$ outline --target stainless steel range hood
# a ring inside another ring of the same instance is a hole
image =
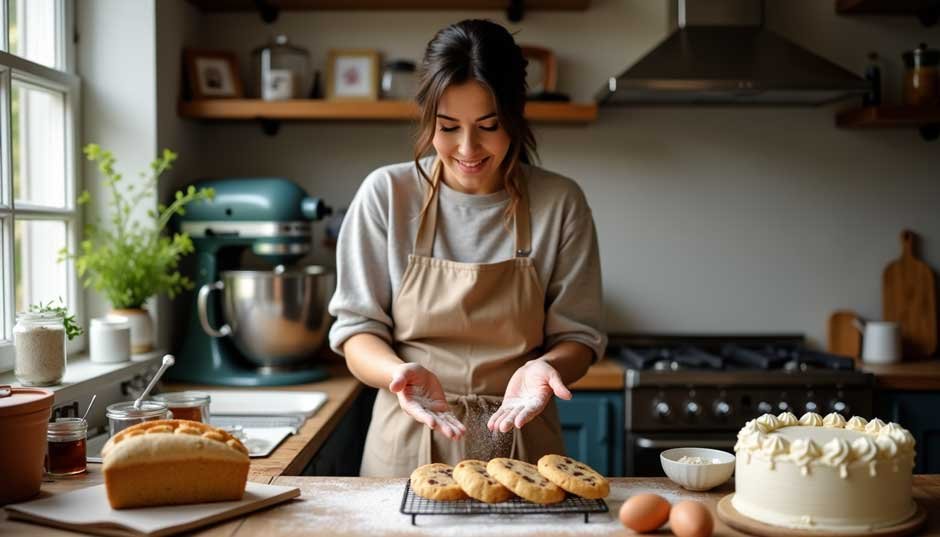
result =
[[[621,75],[610,78],[607,86],[597,93],[596,100],[603,105],[632,104],[752,104],[775,105],[817,105],[863,94],[870,87],[864,79],[843,68],[800,47],[765,28],[763,23],[764,9],[762,0],[678,0],[677,13],[679,29]]]

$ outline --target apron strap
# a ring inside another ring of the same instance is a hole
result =
[[[432,182],[420,216],[419,228],[415,239],[414,250],[414,255],[425,257],[432,257],[433,244],[437,225],[438,205],[438,192],[442,167],[440,160],[435,160],[431,176]]]
[[[432,257],[433,245],[437,226],[438,210],[439,186],[443,171],[441,161],[436,159],[432,173],[432,183],[422,211],[413,251],[415,255],[423,257]],[[515,232],[513,257],[528,257],[531,252],[531,219],[528,198],[527,182],[520,179],[520,198],[513,216]]]
[[[519,185],[521,195],[514,213],[515,241],[515,246],[514,257],[528,257],[531,252],[530,210],[528,202],[528,194],[527,181],[520,179]]]

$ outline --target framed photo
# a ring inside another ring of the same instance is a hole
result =
[[[328,51],[326,95],[327,99],[347,100],[379,100],[380,59],[379,51],[364,49],[347,49],[337,50]]]
[[[233,98],[239,98],[243,96],[243,89],[238,70],[237,61],[234,54],[226,51],[217,51],[186,49],[184,53],[184,63],[192,99]]]
[[[520,45],[523,55],[528,62],[526,69],[527,92],[529,96],[534,96],[555,91],[557,80],[557,65],[554,53],[549,49],[532,45]]]

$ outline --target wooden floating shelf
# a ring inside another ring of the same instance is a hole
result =
[[[837,0],[836,5],[836,11],[841,14],[871,14],[916,15],[922,12],[935,8],[936,3],[929,0]]]
[[[446,10],[505,10],[510,6],[511,0],[267,0],[267,4],[279,10]],[[204,11],[252,11],[258,8],[258,0],[187,0]],[[524,4],[525,10],[587,10],[591,0],[525,0]]]
[[[837,114],[836,120],[837,126],[844,128],[913,128],[922,127],[934,124],[940,124],[940,106],[918,106],[894,105],[892,106],[862,107],[845,110]]]
[[[940,17],[940,3],[935,0],[836,0],[836,13],[843,15],[881,15],[914,16],[918,18],[924,26],[934,26]]]
[[[418,118],[418,106],[410,101],[384,100],[374,101],[304,100],[267,101],[255,99],[208,99],[210,100],[180,101],[178,107],[179,116],[188,118],[218,120],[330,120],[379,121],[410,121]],[[526,104],[526,117],[536,122],[587,123],[595,121],[598,115],[597,105],[593,103],[578,103],[533,101]]]

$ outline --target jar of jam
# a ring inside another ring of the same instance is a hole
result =
[[[113,436],[118,432],[133,425],[147,421],[166,419],[171,419],[173,416],[164,402],[147,400],[141,402],[140,408],[135,408],[133,401],[117,403],[110,405],[106,408],[106,416],[109,421],[109,435]]]
[[[211,399],[209,395],[203,392],[193,391],[183,391],[181,392],[174,392],[155,395],[154,399],[166,404],[173,415],[173,419],[181,419],[195,421],[205,423],[209,423],[210,414],[209,411]]]
[[[50,422],[47,427],[47,450],[45,462],[45,469],[47,474],[55,477],[75,475],[86,471],[86,452],[87,423],[85,419],[77,417],[59,418],[54,422]]]

